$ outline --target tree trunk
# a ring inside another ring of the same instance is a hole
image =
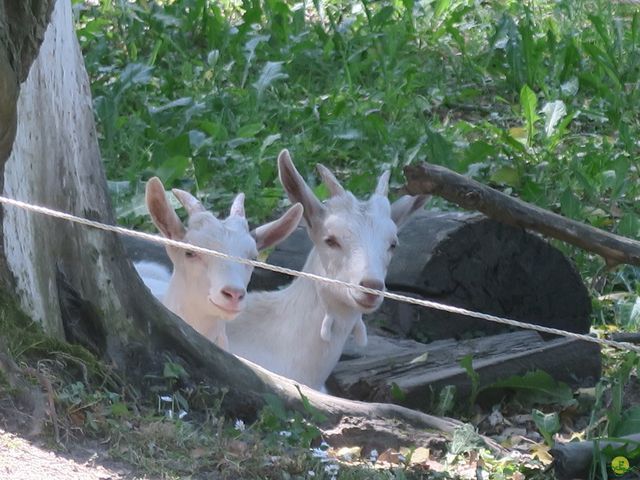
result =
[[[293,382],[246,363],[216,347],[159,304],[146,290],[125,255],[120,240],[113,235],[6,207],[2,224],[3,250],[0,254],[3,287],[9,298],[16,297],[24,311],[41,324],[47,333],[82,344],[126,374],[127,380],[143,384],[147,374],[159,375],[166,356],[182,364],[194,382],[228,390],[223,407],[229,415],[253,418],[264,402],[264,393],[278,394],[289,408],[303,408],[300,396]],[[24,201],[41,204],[108,223],[114,220],[97,144],[88,79],[73,30],[70,0],[57,0],[39,55],[26,76],[40,33],[46,24],[47,1],[6,0],[0,7],[0,59],[8,58],[10,63],[0,62],[0,115],[7,121],[0,124],[3,155],[0,160],[5,178],[4,194]],[[429,427],[451,432],[458,422],[429,416],[393,405],[369,404],[334,398],[302,387],[311,404],[326,414],[330,426],[339,427],[345,416],[351,417],[351,428],[345,428],[345,436],[354,431],[353,422],[385,425],[385,432],[398,431],[397,441],[412,443],[416,437],[405,432]]]

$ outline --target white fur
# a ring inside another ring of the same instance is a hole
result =
[[[282,291],[249,293],[246,310],[228,328],[230,351],[261,365],[267,369],[320,390],[337,363],[349,334],[353,332],[360,344],[366,344],[366,329],[361,315],[376,310],[382,302],[382,297],[362,293],[358,291],[298,278]],[[319,167],[320,174],[332,195],[324,204],[320,203],[298,173],[285,149],[278,158],[281,181],[291,200],[302,202],[309,235],[314,244],[305,264],[304,271],[356,284],[377,285],[384,289],[384,280],[397,238],[397,226],[394,219],[404,219],[424,204],[425,198],[405,199],[392,207],[386,197],[389,175],[385,172],[381,177],[376,191],[368,201],[360,201],[341,187],[333,175],[324,167]]]
[[[156,298],[162,301],[168,289],[172,274],[170,270],[164,266],[154,262],[146,261],[134,262],[134,266],[139,276],[143,279],[145,284]]]
[[[174,267],[166,291],[161,295],[157,295],[167,307],[201,334],[222,348],[227,348],[228,344],[225,328],[226,322],[233,320],[245,307],[246,289],[253,271],[253,267],[207,255],[203,255],[173,247],[165,247]],[[234,200],[229,218],[221,221],[204,208],[196,198],[181,190],[173,190],[174,194],[189,213],[188,228],[184,226],[166,200],[164,188],[158,178],[152,178],[147,185],[146,201],[149,211],[155,224],[164,236],[240,258],[257,258],[258,250],[273,246],[288,236],[299,223],[302,213],[301,205],[294,205],[279,219],[250,232],[244,213],[244,197],[241,193]],[[154,294],[161,293],[159,286],[162,280],[158,268],[151,269],[147,267],[143,278]]]

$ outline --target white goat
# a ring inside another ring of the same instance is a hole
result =
[[[222,348],[229,348],[225,329],[226,322],[234,319],[245,307],[246,288],[252,273],[253,267],[207,255],[202,255],[182,249],[168,246],[166,249],[174,267],[166,292],[161,299],[165,306],[179,316],[201,334]],[[166,199],[163,184],[155,177],[148,181],[146,189],[146,203],[154,223],[165,237],[218,251],[232,256],[255,259],[259,251],[274,245],[286,238],[299,224],[302,214],[302,205],[295,204],[281,217],[250,232],[244,210],[244,194],[238,194],[232,204],[229,217],[222,221],[206,210],[198,200],[187,192],[177,189],[171,190],[187,211],[189,217],[186,229]],[[144,279],[157,293],[158,271],[156,265],[151,279]],[[145,262],[137,267],[142,274],[148,273],[149,265]]]
[[[361,344],[366,343],[366,330],[361,314],[373,312],[382,304],[382,296],[317,282],[299,277],[281,291],[252,293],[248,294],[246,310],[234,322],[228,325],[229,350],[270,370],[320,390],[337,363],[349,334],[353,331]],[[384,280],[393,251],[397,244],[397,228],[415,211],[424,205],[426,197],[403,197],[391,205],[387,199],[389,172],[382,173],[375,191],[368,201],[360,201],[342,187],[330,171],[319,165],[319,174],[332,195],[324,204],[319,201],[297,171],[290,158],[288,151],[283,150],[278,159],[280,180],[291,201],[302,203],[309,235],[314,245],[304,266],[304,271],[380,290],[385,289]]]

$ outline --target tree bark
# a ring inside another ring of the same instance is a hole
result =
[[[423,164],[406,166],[405,173],[408,181],[407,191],[412,194],[436,194],[469,210],[476,210],[507,224],[533,230],[569,243],[602,256],[611,267],[621,263],[640,266],[640,242],[606,232],[591,226],[572,220],[509,196],[438,165]]]
[[[125,374],[128,380],[143,385],[150,374],[160,375],[165,357],[182,364],[193,382],[228,390],[223,408],[229,415],[252,419],[264,403],[264,394],[277,394],[289,408],[303,409],[302,402],[295,384],[222,351],[169,312],[152,297],[141,282],[124,253],[120,240],[114,235],[6,207],[2,225],[4,279],[14,279],[2,285],[7,294],[17,298],[22,308],[50,334],[83,345]],[[108,223],[114,221],[96,139],[88,79],[73,30],[70,0],[58,0],[37,59],[19,93],[17,107],[1,108],[8,117],[17,112],[17,135],[0,160],[5,179],[4,194],[24,201],[41,204]],[[328,416],[327,426],[339,426],[345,417],[353,417],[355,423],[377,420],[382,424],[393,423],[409,444],[414,437],[405,430],[432,428],[450,433],[459,422],[434,417],[393,405],[369,404],[334,398],[303,387],[302,391],[311,404]],[[38,37],[41,18],[24,18],[25,4],[17,0],[3,2],[19,10],[0,10],[0,25],[8,26],[0,37],[0,54],[12,58],[11,68],[2,67],[2,94],[10,97],[18,91],[17,85],[29,69],[28,62]],[[11,140],[11,127],[4,124],[1,138]],[[46,3],[33,0],[34,8],[41,13]],[[23,38],[18,32],[30,32]]]

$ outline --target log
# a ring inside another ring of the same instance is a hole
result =
[[[579,333],[588,333],[591,304],[587,290],[571,262],[558,250],[537,236],[478,214],[447,212],[424,212],[414,216],[399,233],[399,245],[390,266],[386,281],[388,290],[479,311]],[[481,320],[401,303],[386,299],[380,311],[368,317],[370,323],[381,324],[390,331],[422,341],[492,334],[507,331],[508,327]],[[272,252],[268,259],[269,263],[301,270],[312,244],[302,227]],[[256,268],[250,287],[256,289],[274,289],[291,281],[287,276]]]
[[[559,480],[565,480],[581,478],[589,478],[589,473],[593,460],[598,453],[602,454],[605,449],[612,447],[617,450],[625,450],[630,452],[637,449],[640,441],[640,434],[626,436],[621,438],[622,442],[606,440],[598,441],[598,452],[595,448],[595,443],[593,440],[577,442],[563,443],[556,443],[550,452],[554,459],[553,465],[556,476]],[[632,474],[627,477],[622,473],[614,476],[616,478],[638,478],[637,473],[629,472]],[[637,469],[638,458],[635,459],[627,458],[632,466],[635,464]],[[604,458],[608,463],[607,467],[610,472],[611,458]],[[628,443],[623,442],[628,439]]]
[[[452,385],[456,387],[457,398],[468,398],[472,389],[468,374],[460,365],[461,358],[472,354],[474,371],[479,374],[479,388],[486,387],[501,379],[539,369],[546,371],[558,381],[564,382],[575,388],[594,385],[600,375],[601,365],[598,346],[591,343],[563,338],[546,341],[535,331],[520,331],[461,341],[441,340],[426,344],[371,335],[368,348],[362,352],[349,345],[345,352],[345,357],[334,370],[329,385],[338,395],[360,400],[397,403],[414,409],[431,410],[440,390],[445,386]],[[393,392],[402,391],[401,399]]]
[[[440,196],[468,210],[480,211],[490,217],[510,225],[537,231],[543,234],[569,243],[602,256],[610,267],[621,263],[640,266],[640,242],[616,235],[570,219],[507,195],[441,166],[424,163],[420,165],[409,165],[404,169],[407,180],[407,191],[412,194],[431,194]]]

